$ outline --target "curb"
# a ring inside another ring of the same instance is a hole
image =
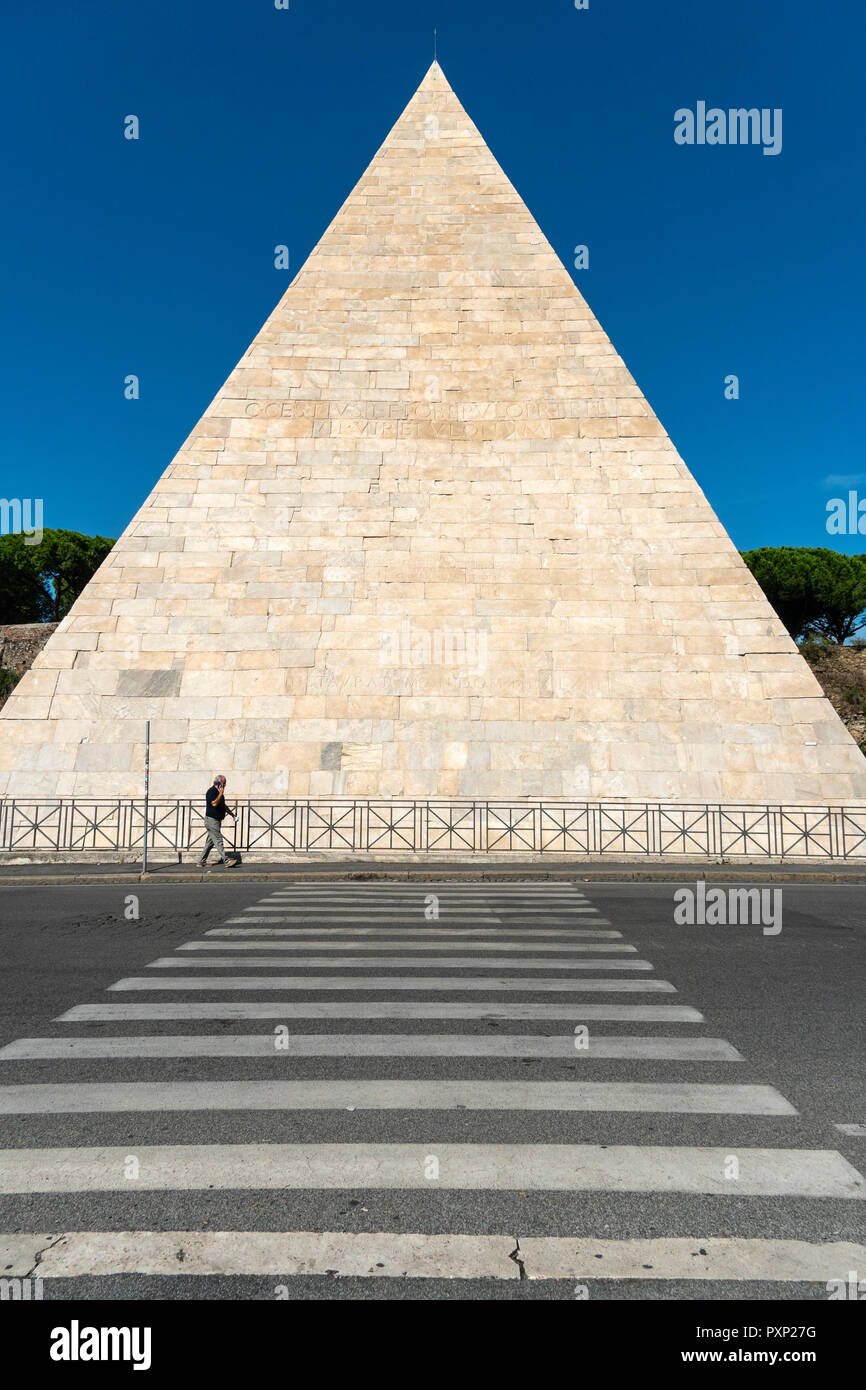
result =
[[[828,867],[797,871],[779,867],[765,869],[760,866],[705,866],[684,864],[680,866],[601,868],[582,866],[571,869],[503,868],[471,868],[419,867],[414,872],[407,869],[349,869],[244,871],[231,870],[224,873],[130,872],[124,873],[78,873],[49,875],[0,873],[0,889],[5,884],[40,886],[209,883],[227,877],[238,883],[299,882],[437,882],[509,882],[573,880],[604,883],[643,882],[679,882],[694,878],[710,882],[837,884],[866,885],[866,868],[842,875]]]

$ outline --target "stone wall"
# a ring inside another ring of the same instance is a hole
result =
[[[56,631],[58,623],[32,623],[28,624],[0,625],[0,709],[11,690],[6,689],[7,679],[3,673],[10,673],[17,677],[21,676],[28,670],[51,636]]]
[[[801,648],[824,692],[862,752],[866,753],[866,651],[862,647],[842,646],[812,642]]]
[[[149,722],[152,798],[200,797],[202,772],[225,769],[233,798],[392,804],[471,800],[609,805],[736,806],[866,805],[866,764],[608,337],[435,64],[375,158],[200,421],[0,713],[0,799],[110,798],[137,804]],[[330,813],[323,832],[337,845]]]

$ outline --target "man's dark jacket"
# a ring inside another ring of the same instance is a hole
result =
[[[225,797],[216,786],[211,786],[206,793],[206,816],[221,822],[225,818],[227,811],[225,801]],[[214,806],[214,802],[218,796],[220,798],[219,802]]]

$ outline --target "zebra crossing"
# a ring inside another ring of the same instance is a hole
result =
[[[247,1275],[299,1278],[318,1274],[429,1279],[824,1280],[866,1264],[866,1247],[849,1241],[675,1230],[660,1235],[658,1213],[701,1196],[728,1208],[744,1200],[849,1202],[866,1198],[866,1180],[838,1151],[785,1141],[797,1108],[765,1080],[738,1079],[748,1061],[726,1038],[708,1036],[704,1017],[574,884],[330,884],[286,884],[107,988],[108,1000],[77,1003],[54,1020],[51,1036],[13,1039],[0,1052],[0,1200],[20,1203],[31,1226],[0,1237],[0,1260],[9,1276],[40,1270],[41,1277]],[[241,1193],[253,1198],[283,1193],[282,1216],[300,1217],[328,1192],[347,1193],[354,1212],[369,1215],[363,1230],[284,1223],[279,1229],[200,1229],[201,1195]],[[56,1200],[122,1194],[134,1203],[161,1191],[187,1216],[185,1227],[162,1230],[147,1224],[58,1229]],[[402,1194],[408,1215],[424,1209],[418,1231],[379,1229],[373,1214],[385,1193]],[[545,1218],[504,1225],[497,1202],[545,1194]],[[601,1202],[619,1202],[629,1235],[608,1236],[599,1212]],[[736,1126],[748,1121],[765,1127],[766,1143],[744,1143]]]

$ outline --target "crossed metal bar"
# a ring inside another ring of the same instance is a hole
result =
[[[680,857],[687,856],[851,860],[866,859],[866,809],[853,808],[519,800],[392,800],[323,798],[238,800],[236,822],[223,824],[228,846],[243,853],[328,851],[350,853],[373,851],[483,854],[491,852]],[[146,821],[141,802],[130,798],[1,798],[0,803],[0,852],[40,851],[100,853],[142,849]],[[204,817],[199,799],[151,799],[147,815],[147,849],[155,851],[197,851],[205,843]]]

